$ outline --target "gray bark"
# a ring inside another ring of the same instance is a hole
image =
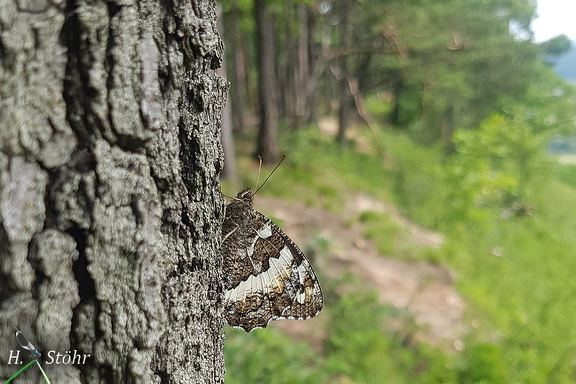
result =
[[[223,207],[218,178],[222,165],[220,122],[227,83],[213,72],[220,64],[223,49],[216,27],[216,8],[214,0],[180,1],[140,0],[89,1],[0,0],[0,235],[0,356],[6,361],[12,350],[21,349],[13,336],[17,326],[42,354],[42,366],[52,383],[221,383],[224,375],[221,296],[219,288],[222,262],[218,253]],[[48,365],[50,351],[90,354],[83,365]],[[42,382],[39,370],[32,366],[13,382]],[[24,365],[0,364],[0,378],[4,381]],[[22,350],[21,359],[27,362],[27,351]]]

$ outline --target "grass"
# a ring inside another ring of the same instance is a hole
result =
[[[389,182],[392,172],[383,165],[383,161],[368,154],[359,154],[350,150],[343,150],[334,144],[332,138],[328,137],[313,129],[306,129],[298,132],[294,135],[282,137],[280,149],[289,155],[268,184],[258,193],[284,198],[301,200],[308,204],[322,207],[338,213],[346,200],[349,194],[355,191],[363,190],[390,198],[392,190]],[[248,136],[239,141],[237,152],[245,154],[239,162],[240,168],[251,169],[249,175],[241,176],[242,184],[248,186],[254,186],[257,175],[257,167],[247,165],[255,163],[246,155],[250,152],[247,148],[253,142],[254,136]],[[267,167],[261,171],[263,177],[269,173],[272,167]]]
[[[576,188],[576,165],[570,164],[571,165],[565,164],[557,164],[555,168],[555,175],[558,180],[572,187]]]
[[[442,231],[446,242],[440,250],[429,250],[411,245],[405,232],[386,213],[367,211],[354,218],[365,227],[365,236],[374,240],[380,253],[413,260],[432,260],[449,266],[457,277],[456,284],[467,303],[467,319],[470,331],[463,351],[454,357],[424,345],[404,345],[398,335],[389,334],[377,326],[393,315],[377,306],[368,293],[355,292],[355,298],[335,293],[336,300],[326,308],[333,321],[328,330],[327,348],[324,354],[295,363],[294,370],[300,373],[313,372],[302,380],[312,383],[336,382],[437,383],[574,383],[576,368],[576,280],[573,275],[576,270],[576,166],[557,165],[551,177],[535,178],[527,188],[523,203],[530,207],[529,215],[501,218],[501,210],[491,207],[475,207],[476,215],[463,217],[450,214],[451,200],[460,191],[444,177],[445,168],[439,148],[419,146],[397,132],[377,132],[377,139],[386,151],[386,158],[380,157],[376,150],[359,152],[352,147],[342,150],[329,138],[310,128],[283,137],[281,146],[291,149],[288,159],[261,193],[304,201],[339,213],[351,194],[359,192],[397,206],[398,210],[420,225]],[[227,343],[227,361],[238,359],[239,354]],[[292,351],[285,351],[289,365],[296,361]],[[229,371],[250,369],[250,364],[239,367],[229,367]],[[303,346],[293,346],[305,356],[309,356]],[[371,133],[364,132],[365,140],[375,140]],[[261,344],[275,344],[265,340]],[[363,353],[367,358],[358,360]]]
[[[228,331],[225,347],[227,370],[225,380],[226,384],[242,383],[267,383],[290,384],[324,382],[325,378],[323,371],[320,367],[320,359],[306,343],[294,343],[278,331],[274,329],[247,334],[243,331],[235,329]]]

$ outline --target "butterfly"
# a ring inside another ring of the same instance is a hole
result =
[[[275,224],[265,216],[253,209],[253,196],[259,189],[252,193],[250,187],[241,191],[227,204],[222,230],[222,238],[221,251],[223,259],[224,285],[224,306],[227,323],[232,327],[243,328],[247,333],[257,328],[265,328],[271,320],[284,319],[306,319],[316,316],[323,307],[323,295],[317,278],[308,259],[296,244]]]

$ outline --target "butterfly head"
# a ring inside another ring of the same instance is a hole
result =
[[[238,192],[236,197],[235,200],[251,206],[253,203],[253,198],[254,194],[252,193],[251,188],[248,187]]]
[[[264,186],[269,179],[286,157],[286,154],[284,154],[279,162],[276,166],[266,178],[262,184],[258,187],[258,182],[257,180],[255,190],[253,193],[250,187],[244,189],[238,192],[236,196],[230,204],[231,205],[236,206],[245,205],[252,208],[253,204],[254,195],[256,195],[260,189]],[[260,168],[262,165],[262,159],[259,155],[260,161]],[[259,167],[258,179],[259,181],[260,173],[260,169]]]

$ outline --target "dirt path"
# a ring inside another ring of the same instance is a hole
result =
[[[384,212],[388,214],[405,230],[410,234],[411,241],[424,246],[439,247],[443,241],[441,235],[418,227],[382,203],[361,195],[355,195],[350,198],[342,217],[318,208],[305,206],[302,202],[289,202],[279,199],[256,197],[255,208],[269,216],[281,219],[284,231],[299,244],[303,245],[313,234],[322,237],[330,242],[329,256],[315,262],[315,268],[320,269],[329,276],[337,277],[347,270],[359,276],[378,293],[382,303],[401,309],[407,310],[412,316],[419,328],[415,336],[417,340],[424,341],[447,350],[459,350],[462,344],[461,339],[464,333],[462,321],[464,302],[454,289],[452,276],[448,270],[441,266],[425,262],[410,263],[379,255],[372,244],[363,237],[359,224],[346,225],[346,221],[351,222],[361,212],[366,210]],[[322,315],[307,321],[281,321],[272,323],[274,327],[281,329],[296,339],[307,340],[316,348],[320,348],[324,336]],[[402,324],[386,324],[391,328],[400,327]]]

